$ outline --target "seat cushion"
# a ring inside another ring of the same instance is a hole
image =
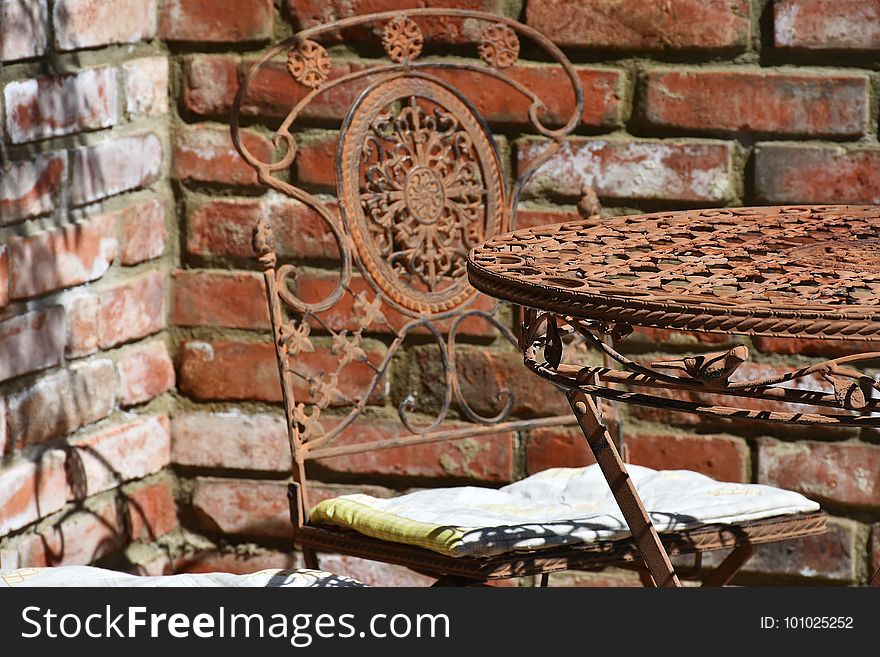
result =
[[[356,493],[320,502],[310,513],[310,524],[329,524],[350,529],[375,538],[418,546],[451,556],[488,557],[519,550],[533,550],[568,544],[621,539],[631,534],[597,464],[582,468],[553,468],[501,488],[463,487],[422,490],[386,500]],[[671,532],[713,524],[732,524],[776,516],[819,510],[818,504],[797,493],[765,485],[725,483],[689,470],[659,471],[628,464],[627,469],[658,531]]]
[[[269,569],[243,575],[219,572],[213,573],[185,574],[162,576],[140,576],[89,566],[62,566],[47,568],[24,568],[13,570],[0,570],[0,588],[5,587],[364,587],[358,580],[321,571],[307,569],[293,570]]]

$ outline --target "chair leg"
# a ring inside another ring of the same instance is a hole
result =
[[[319,569],[319,563],[316,551],[312,548],[302,546],[302,552],[306,568],[317,570]]]
[[[627,472],[608,431],[599,419],[598,410],[593,399],[580,391],[574,390],[566,394],[586,439],[631,531],[656,586],[669,587],[682,587],[676,574],[666,551]]]
[[[752,557],[756,550],[755,546],[751,544],[745,544],[735,547],[727,556],[708,576],[704,581],[702,586],[707,587],[723,586],[729,583],[736,574],[748,560]]]

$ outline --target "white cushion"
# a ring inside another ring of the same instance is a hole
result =
[[[0,588],[5,587],[364,587],[358,580],[321,571],[305,569],[295,570],[270,569],[242,575],[227,573],[184,574],[163,576],[140,576],[89,566],[63,566],[47,568],[24,568],[13,570],[0,570]]]
[[[598,465],[582,468],[558,468],[547,470],[497,490],[478,487],[462,487],[424,490],[388,499],[382,499],[360,494],[343,496],[320,503],[312,512],[311,522],[336,524],[382,539],[417,545],[453,556],[490,556],[516,550],[530,550],[575,543],[618,539],[631,535]],[[765,485],[724,483],[692,471],[659,471],[629,464],[627,469],[658,531],[674,531],[711,524],[730,524],[775,516],[819,510],[818,504],[797,493]]]

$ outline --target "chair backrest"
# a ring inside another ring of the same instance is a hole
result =
[[[271,221],[262,221],[255,231],[254,246],[264,272],[293,458],[293,479],[300,484],[299,512],[308,507],[304,462],[311,459],[572,422],[569,415],[537,419],[510,419],[513,396],[503,389],[497,412],[488,417],[474,410],[463,396],[456,368],[456,339],[466,322],[482,321],[516,344],[510,324],[497,317],[497,304],[479,295],[467,282],[465,266],[468,251],[487,237],[515,228],[519,197],[531,175],[561,147],[563,138],[578,125],[585,101],[578,75],[565,55],[543,35],[514,20],[478,11],[415,9],[358,16],[307,29],[271,48],[242,79],[232,116],[232,137],[243,158],[255,168],[261,181],[313,210],[335,242],[339,259],[334,281],[306,276],[302,263],[277,251]],[[528,102],[521,122],[547,140],[547,149],[508,185],[493,135],[473,104],[454,86],[458,75],[479,75]],[[354,87],[356,99],[341,122],[334,160],[338,207],[291,182],[289,172],[299,152],[294,123],[326,94],[338,98],[343,87]],[[410,339],[434,344],[439,355],[435,365],[446,390],[427,417],[414,394],[403,394],[396,406],[399,431],[375,440],[341,438],[386,398],[387,379],[396,355]],[[273,136],[280,156],[263,162],[243,144],[239,117],[248,111],[248,92],[262,73],[279,68],[281,57],[300,91]],[[526,83],[508,70],[517,61],[521,37],[538,53],[562,66],[573,103],[571,114],[560,119]],[[423,27],[432,20],[467,22],[468,33],[477,34],[480,61],[420,57],[424,44]],[[347,30],[372,28],[387,57],[366,66],[336,63],[320,41],[332,40]]]

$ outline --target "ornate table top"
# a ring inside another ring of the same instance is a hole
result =
[[[799,206],[713,209],[626,216],[543,226],[496,236],[471,251],[468,266],[469,281],[482,292],[521,305],[585,319],[676,329],[748,334],[832,338],[880,337],[880,206]]]

